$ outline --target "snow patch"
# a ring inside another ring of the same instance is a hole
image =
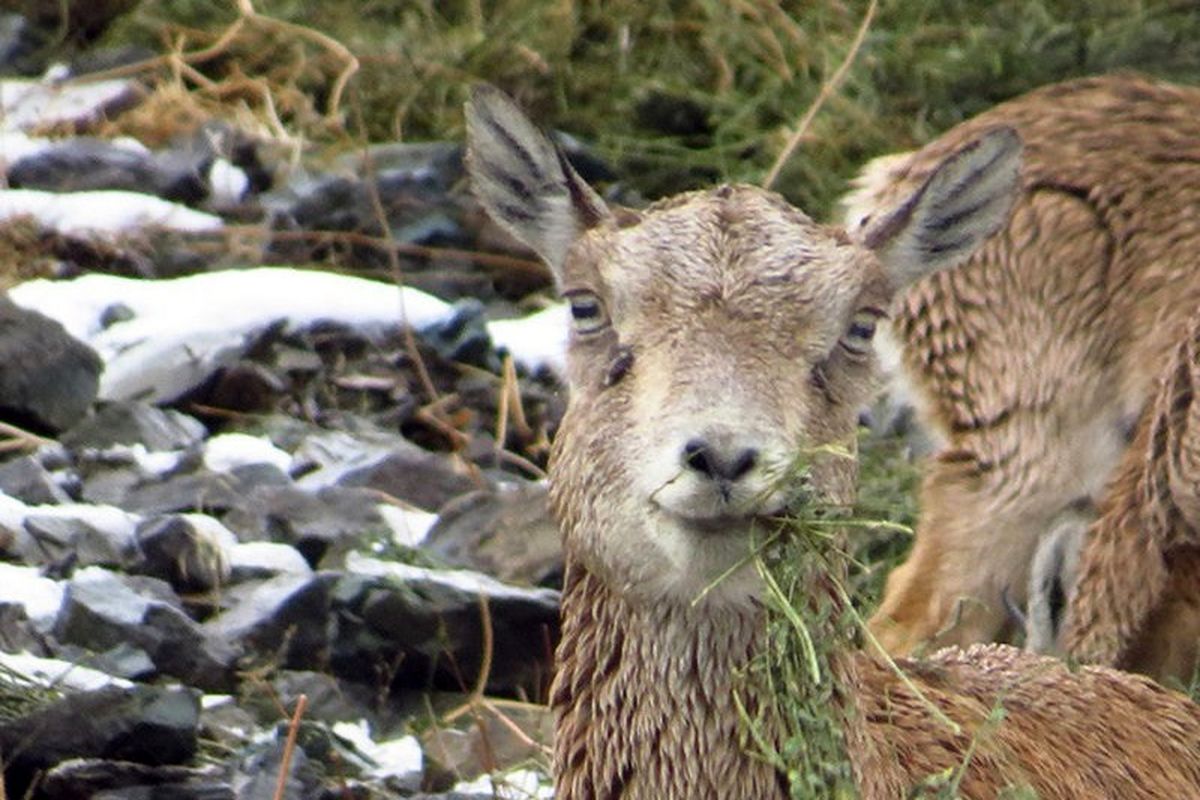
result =
[[[104,190],[59,193],[30,189],[0,189],[0,222],[23,216],[33,217],[44,227],[62,234],[86,238],[90,236],[129,233],[152,227],[164,228],[185,232],[202,232],[222,229],[224,222],[219,218],[155,196],[126,191]]]
[[[89,691],[111,686],[127,688],[133,686],[132,682],[100,671],[56,659],[41,658],[24,651],[19,653],[0,653],[0,667],[6,668],[41,686],[80,691]]]
[[[270,464],[287,473],[290,468],[292,459],[291,455],[275,446],[266,439],[242,433],[228,433],[211,437],[205,444],[203,460],[206,467],[214,472],[229,472],[238,467],[259,464]]]
[[[61,583],[43,576],[38,568],[4,563],[0,563],[0,604],[20,605],[24,607],[26,615],[39,629],[47,630],[53,625],[61,606],[65,589]]]

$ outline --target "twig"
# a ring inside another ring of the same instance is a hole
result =
[[[284,800],[290,764],[295,748],[300,722],[307,704],[307,694],[301,694],[297,700],[296,707],[288,727],[288,733],[281,759],[280,768],[273,800]]]
[[[291,231],[276,230],[267,232],[256,226],[226,226],[226,232],[239,235],[248,234],[282,240],[327,241],[363,245],[383,251],[393,251],[397,254],[434,258],[463,259],[482,266],[511,270],[549,281],[551,275],[541,262],[508,255],[445,247],[437,247],[397,241],[390,237],[379,237],[359,232],[319,230]]]
[[[824,82],[817,97],[809,107],[782,151],[776,159],[762,184],[764,189],[770,189],[777,179],[784,166],[800,143],[816,114],[840,84],[859,51],[877,8],[877,0],[871,1],[848,52],[834,74]]]
[[[404,299],[404,276],[387,216],[378,190],[377,173],[373,159],[368,148],[363,146],[363,160],[367,179],[366,184],[373,212],[382,232],[393,280],[399,291],[399,308],[405,347],[413,364],[426,395],[431,402],[436,403],[439,399],[439,395],[418,348],[411,326],[408,325]],[[361,107],[356,107],[357,122],[360,129],[365,131],[365,124],[361,117]]]
[[[0,421],[0,436],[8,437],[0,440],[0,452],[8,452],[14,450],[27,449],[34,450],[46,445],[52,444],[54,440],[42,437],[17,426]]]

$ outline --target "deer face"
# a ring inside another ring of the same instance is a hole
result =
[[[691,603],[718,577],[723,580],[704,602],[752,603],[759,589],[751,567],[732,571],[750,552],[754,529],[765,532],[764,519],[812,499],[844,503],[852,497],[855,472],[852,459],[827,453],[814,457],[804,481],[784,480],[797,454],[830,445],[851,446],[858,406],[870,396],[875,365],[870,339],[895,289],[916,277],[959,260],[1006,218],[1020,145],[1010,130],[995,134],[933,176],[921,190],[856,240],[839,229],[818,225],[776,195],[751,187],[726,187],[674,197],[639,213],[610,210],[573,172],[550,143],[498,91],[481,88],[468,107],[470,169],[477,194],[493,216],[546,259],[571,310],[573,328],[568,353],[569,406],[557,439],[551,475],[554,502],[569,552],[629,597]]]

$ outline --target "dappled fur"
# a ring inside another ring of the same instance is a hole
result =
[[[893,205],[948,153],[989,125],[1012,124],[1026,145],[1021,189],[1008,225],[962,267],[924,279],[896,298],[892,331],[903,350],[903,369],[923,418],[941,442],[920,487],[920,516],[912,554],[892,575],[872,628],[889,650],[900,653],[943,644],[994,640],[1009,635],[1002,596],[1023,604],[1031,556],[1039,540],[1072,505],[1098,501],[1156,378],[1192,310],[1200,304],[1200,90],[1126,76],[1108,76],[1055,84],[1003,104],[959,126],[912,156],[892,156],[868,169],[848,203],[850,223]]]
[[[1098,517],[1086,533],[1064,626],[1065,654],[1078,660],[1116,665],[1188,685],[1195,675],[1200,644],[1200,398],[1200,316],[1195,315],[1192,326],[1174,350],[1139,425],[1136,436],[1119,465]]]

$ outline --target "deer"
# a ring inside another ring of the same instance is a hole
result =
[[[800,507],[853,502],[858,463],[841,444],[854,439],[860,407],[873,393],[879,367],[870,343],[895,293],[936,270],[953,270],[1006,220],[1016,188],[1022,147],[1012,127],[990,127],[951,150],[904,201],[856,232],[817,223],[776,194],[748,185],[725,185],[669,197],[637,211],[609,205],[578,175],[545,134],[500,89],[479,85],[466,105],[467,169],[476,198],[491,217],[545,262],[569,308],[571,326],[566,355],[567,407],[553,442],[549,468],[551,507],[563,535],[565,574],[550,704],[555,718],[553,769],[558,800],[625,798],[788,798],[788,771],[748,752],[739,706],[760,716],[762,740],[778,742],[784,722],[761,685],[743,680],[746,668],[766,649],[763,578],[745,559],[762,527]],[[999,643],[939,651],[925,660],[889,660],[841,628],[811,634],[829,646],[823,669],[850,787],[837,796],[898,799],[933,775],[956,770],[961,796],[992,799],[1009,786],[1029,786],[1042,798],[1200,796],[1200,705],[1147,679],[1098,666],[1071,672],[1062,662]],[[846,557],[835,550],[827,574],[815,574],[799,604],[829,601]],[[783,481],[795,451],[811,453],[802,476]]]
[[[896,297],[877,343],[885,353],[900,352],[896,385],[911,394],[917,415],[937,444],[924,466],[914,544],[906,560],[891,572],[870,629],[891,653],[905,654],[946,645],[1011,639],[1015,631],[1003,600],[1025,605],[1033,555],[1043,538],[1080,507],[1099,505],[1162,368],[1200,301],[1200,272],[1194,259],[1200,236],[1200,90],[1127,75],[1068,80],[1007,101],[953,128],[915,153],[887,156],[866,166],[844,203],[844,222],[852,232],[901,204],[955,150],[997,124],[1014,127],[1026,145],[1019,189],[1009,221],[958,269],[938,272],[916,282]]]
[[[1077,662],[1105,664],[1149,675],[1161,682],[1192,687],[1200,667],[1200,313],[1195,313],[1184,335],[1172,350],[1127,449],[1092,520],[1082,518],[1051,536],[1038,548],[1031,572],[1026,646],[1029,650],[1065,657]]]

